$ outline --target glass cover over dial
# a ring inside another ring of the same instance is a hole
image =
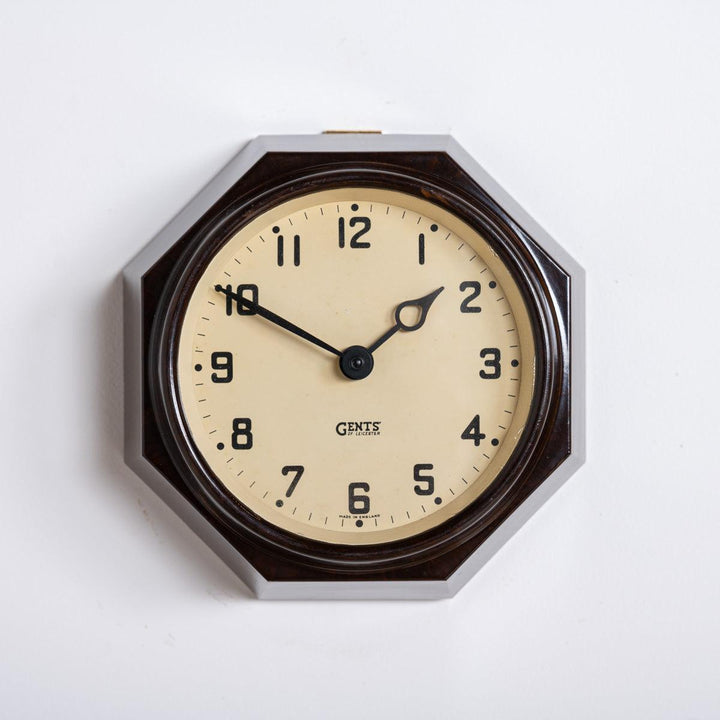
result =
[[[349,187],[311,193],[275,206],[241,228],[217,250],[190,294],[180,332],[175,371],[183,421],[205,465],[231,496],[269,523],[300,536],[329,543],[361,545],[401,540],[433,528],[458,513],[487,490],[509,460],[528,421],[535,380],[535,346],[526,304],[510,270],[477,231],[442,207],[407,193],[376,188]]]

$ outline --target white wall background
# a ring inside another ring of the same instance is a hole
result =
[[[720,258],[720,4],[707,2],[401,2],[366,0],[362,3],[284,2],[25,2],[5,0],[0,7],[0,195],[2,202],[0,421],[3,463],[0,508],[0,713],[3,717],[114,718],[720,718],[720,521],[718,326]],[[309,132],[345,127],[380,128],[387,132],[451,132],[588,271],[588,462],[454,600],[434,603],[261,603],[250,599],[234,576],[130,470],[121,458],[121,325],[118,271],[249,138],[261,133]]]

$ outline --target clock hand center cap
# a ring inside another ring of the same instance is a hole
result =
[[[340,357],[340,368],[343,374],[348,378],[354,380],[362,379],[368,376],[371,372],[374,365],[374,361],[372,355],[367,348],[357,345],[347,348]]]

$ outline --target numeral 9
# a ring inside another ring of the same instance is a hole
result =
[[[225,372],[224,376],[214,373],[211,374],[211,379],[213,383],[228,383],[232,381],[233,377],[233,357],[231,352],[213,352],[211,356],[211,364],[213,370]]]
[[[470,289],[470,293],[461,301],[460,310],[463,313],[477,313],[481,312],[482,307],[469,304],[480,295],[481,289],[481,284],[476,281],[464,281],[459,285],[459,289],[462,293]]]

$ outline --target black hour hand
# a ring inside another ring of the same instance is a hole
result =
[[[417,330],[425,323],[429,309],[432,304],[437,297],[445,288],[441,287],[427,295],[417,299],[405,301],[399,304],[395,310],[395,325],[369,347],[368,350],[371,354],[399,330],[408,332]],[[419,313],[414,323],[410,323],[404,322],[401,317],[403,310],[412,307],[418,308]]]

